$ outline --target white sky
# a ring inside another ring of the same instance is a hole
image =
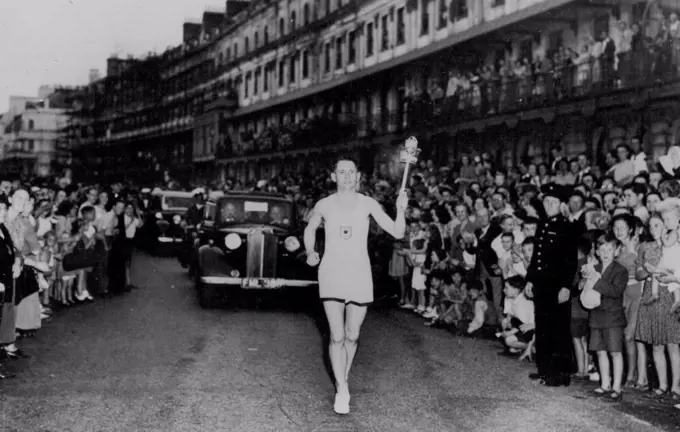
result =
[[[168,46],[180,44],[182,37],[182,24],[187,19],[200,20],[206,7],[224,9],[225,0],[0,0],[0,113],[7,111],[9,95],[36,96],[38,87],[44,84],[79,85],[87,83],[90,68],[99,68],[101,75],[105,74],[107,57],[116,52],[123,58],[129,53],[137,56],[152,51],[160,53]]]

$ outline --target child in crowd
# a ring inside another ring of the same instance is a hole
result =
[[[532,258],[535,244],[535,241],[533,237],[529,237],[524,240],[519,253],[513,251],[511,259],[506,262],[506,266],[503,271],[506,278],[509,278],[513,276],[517,276],[526,277],[527,269]]]
[[[514,240],[514,233],[505,233],[501,234],[501,246],[498,250],[497,254],[498,262],[498,266],[501,270],[504,279],[509,277],[508,275],[508,271],[513,261],[513,254],[515,253],[513,250],[515,245]]]
[[[431,279],[431,274],[436,271],[447,271],[447,258],[446,253],[443,249],[432,250],[430,259],[429,268],[424,269],[424,273]],[[431,283],[428,283],[429,287],[429,291],[428,304],[426,310],[422,316],[427,319],[436,319],[438,315],[436,307],[440,293],[438,292],[439,288],[435,288]]]
[[[425,234],[421,229],[420,221],[416,218],[412,218],[409,223],[409,227],[405,241],[405,244],[400,243],[402,248],[400,253],[405,257],[408,274],[405,278],[406,292],[405,303],[399,307],[403,308],[401,309],[412,310],[416,308],[416,293],[412,287],[413,260],[411,256],[414,242],[416,240],[425,238]],[[417,210],[417,208],[414,208],[412,214]]]
[[[435,301],[437,316],[425,325],[457,328],[458,324],[462,319],[462,305],[467,295],[465,284],[463,280],[461,271],[456,269],[451,274],[441,270],[437,270],[433,272],[430,278],[430,282],[433,293],[436,292],[436,299]]]
[[[505,281],[504,292],[506,300],[504,307],[504,312],[505,316],[501,323],[503,330],[499,335],[503,340],[510,353],[519,353],[527,348],[534,336],[535,323],[534,318],[534,305],[533,301],[527,298],[524,293],[526,282],[524,278],[520,276],[512,276]]]
[[[406,256],[408,253],[407,245],[401,241],[395,241],[393,244],[393,251],[389,266],[389,275],[399,284],[400,292],[400,297],[399,306],[404,306],[409,304],[410,296],[410,287],[406,278],[409,276],[410,271]]]
[[[456,241],[458,247],[454,248],[450,260],[451,264],[455,267],[461,268],[464,272],[465,279],[474,277],[474,271],[476,264],[476,239],[474,234],[467,232],[465,232],[457,236]]]
[[[597,394],[602,395],[609,394],[610,400],[620,400],[622,396],[623,362],[623,334],[626,323],[626,319],[623,304],[623,297],[628,281],[628,272],[626,268],[617,262],[615,258],[620,250],[621,243],[611,232],[599,237],[596,242],[600,264],[594,267],[586,265],[584,269],[584,277],[591,280],[595,279],[592,289],[586,282],[582,299],[591,297],[595,300],[591,302],[584,302],[584,306],[596,306],[591,309],[589,317],[590,334],[589,349],[597,353],[598,363],[601,379],[601,386],[593,391]],[[610,365],[613,365],[613,371],[610,375]]]
[[[489,309],[489,303],[481,287],[481,282],[474,280],[476,281],[471,281],[468,290],[468,298],[473,306],[474,315],[466,330],[466,335],[473,336],[479,335],[481,330],[485,323],[487,318],[487,313]]]
[[[413,269],[411,281],[411,287],[414,292],[413,304],[416,312],[420,314],[424,313],[426,309],[426,301],[425,297],[426,283],[426,274],[424,270],[424,265],[426,260],[427,242],[428,231],[421,228],[418,234],[410,242],[410,248],[409,263]]]
[[[571,331],[577,366],[577,371],[573,378],[578,379],[588,379],[589,362],[590,356],[588,350],[587,340],[588,332],[588,312],[582,305],[580,299],[580,294],[583,289],[587,279],[582,276],[582,272],[577,272],[572,289],[571,310]],[[578,268],[583,270],[590,260],[595,260],[593,244],[590,238],[584,237],[579,240],[578,251]]]
[[[54,287],[56,279],[56,260],[58,249],[57,239],[54,231],[49,231],[44,234],[41,251],[39,257],[39,261],[47,265],[48,271],[44,273],[39,273],[38,276],[40,283],[44,288],[43,292],[44,294],[43,305],[49,305],[49,299],[56,297],[55,294]],[[48,317],[42,316],[43,320]]]

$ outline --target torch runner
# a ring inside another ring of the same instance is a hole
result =
[[[415,137],[411,136],[405,142],[405,144],[400,153],[400,162],[405,163],[405,168],[403,174],[401,186],[399,192],[400,193],[405,192],[407,183],[409,174],[410,166],[416,164],[418,160],[418,157],[421,151],[418,147],[418,141]]]

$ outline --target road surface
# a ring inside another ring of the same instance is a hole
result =
[[[245,309],[200,310],[187,275],[174,260],[141,256],[135,258],[134,281],[141,288],[126,295],[58,311],[33,340],[22,341],[22,348],[33,357],[8,364],[19,377],[0,383],[0,430],[25,432],[188,431],[274,431],[278,432],[345,431],[405,432],[436,431],[649,431],[672,430],[678,419],[672,409],[651,410],[632,397],[622,403],[609,403],[587,395],[592,387],[544,388],[526,379],[533,366],[495,355],[499,348],[489,341],[456,338],[445,331],[426,328],[420,318],[392,308],[376,306],[368,315],[351,379],[352,413],[341,417],[332,412],[333,386],[324,362],[325,332],[319,315],[296,308],[277,308],[278,300]]]

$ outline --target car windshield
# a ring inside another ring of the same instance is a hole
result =
[[[193,197],[170,196],[166,196],[163,198],[164,204],[164,208],[174,208],[172,209],[178,208],[187,209],[193,205],[194,201]]]
[[[239,223],[258,224],[266,224],[278,226],[289,226],[292,221],[292,205],[288,202],[277,200],[269,200],[265,198],[253,198],[230,197],[220,200],[218,209],[219,221],[223,224]]]

